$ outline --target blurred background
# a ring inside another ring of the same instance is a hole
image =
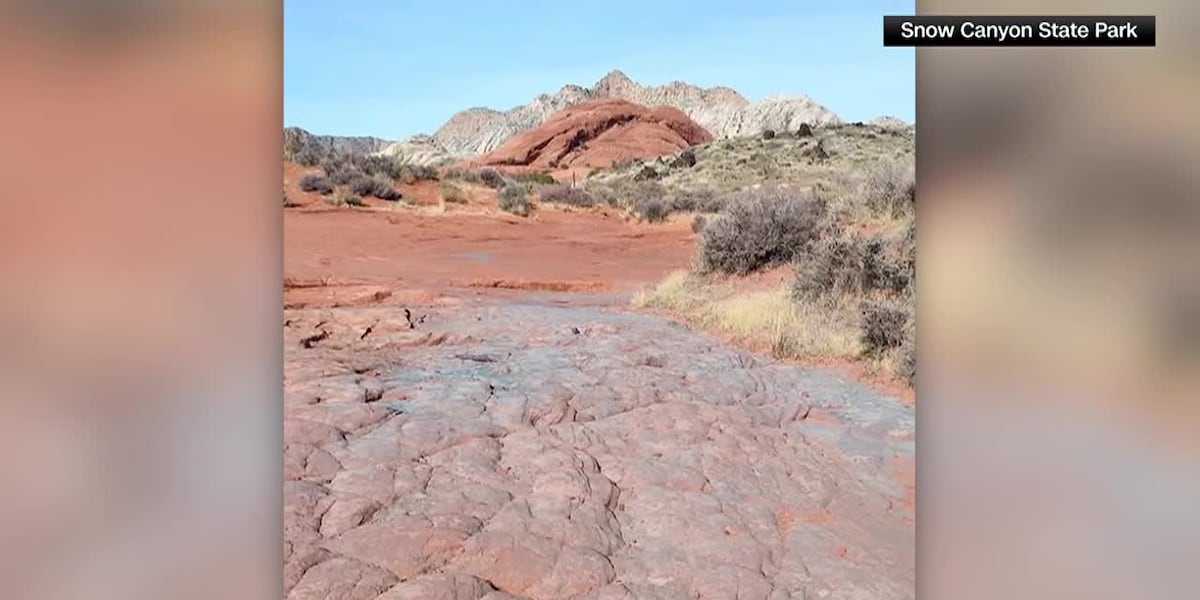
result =
[[[281,596],[280,270],[281,8],[278,2],[54,1],[0,4],[0,71],[6,75],[0,142],[0,277],[0,478],[0,596],[14,598],[263,598]],[[918,49],[919,347],[918,587],[920,598],[1192,598],[1199,587],[1200,507],[1200,290],[1199,71],[1200,11],[1193,2],[1161,0],[1143,3],[1093,2],[917,2],[923,14],[1157,14],[1158,48]]]
[[[0,4],[0,69],[5,79],[0,100],[0,185],[3,215],[0,224],[0,451],[0,598],[277,598],[281,596],[281,181],[281,8],[277,2],[50,1]]]
[[[1146,2],[995,2],[984,7],[949,1],[917,1],[920,14],[1157,14],[1157,48],[919,49],[917,54],[918,156],[918,589],[920,598],[1191,598],[1200,590],[1200,574],[1185,557],[1200,556],[1200,419],[1200,171],[1200,69],[1200,7],[1188,1]]]

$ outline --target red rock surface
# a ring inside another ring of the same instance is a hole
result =
[[[684,148],[712,140],[711,134],[676,108],[663,106],[650,108],[618,99],[599,99],[570,106],[549,117],[541,126],[513,137],[494,151],[471,162],[475,166],[517,165],[545,169],[580,167],[603,168],[624,160],[659,156],[676,152]]]

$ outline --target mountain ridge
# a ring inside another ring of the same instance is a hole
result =
[[[678,109],[717,139],[759,135],[767,130],[782,131],[797,130],[802,123],[814,126],[843,123],[841,117],[806,94],[773,94],[753,102],[731,87],[719,85],[706,88],[678,80],[659,85],[642,85],[618,69],[614,69],[588,87],[572,83],[563,84],[556,92],[535,94],[528,103],[504,110],[483,106],[475,106],[456,112],[431,134],[418,134],[394,142],[363,136],[314,136],[327,146],[388,155],[413,164],[432,165],[489,154],[514,136],[538,127],[552,115],[566,107],[591,100],[607,98],[623,100],[647,107],[666,106]]]
[[[502,111],[487,107],[473,107],[454,114],[431,137],[449,153],[460,156],[481,155],[496,149],[512,136],[540,125],[550,115],[567,106],[588,100],[602,98],[616,98],[649,107],[670,106],[677,108],[718,138],[760,134],[766,130],[791,130],[807,122],[810,126],[841,123],[840,117],[807,95],[774,95],[754,103],[729,86],[716,86],[705,88],[677,80],[660,85],[642,85],[617,68],[607,74],[590,87],[566,83],[558,92],[537,94],[529,103]]]

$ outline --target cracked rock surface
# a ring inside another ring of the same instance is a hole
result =
[[[913,486],[914,409],[830,372],[785,365],[720,344],[709,336],[661,318],[597,306],[568,306],[554,301],[491,298],[429,308],[427,321],[411,329],[400,306],[288,310],[285,329],[285,591],[287,599],[666,599],[913,598],[915,572]],[[330,335],[306,348],[300,342],[321,330]]]

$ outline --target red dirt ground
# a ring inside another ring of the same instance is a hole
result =
[[[319,195],[300,191],[295,185],[303,173],[317,171],[290,164],[285,166],[285,193],[298,206],[284,211],[285,276],[295,281],[383,286],[435,292],[452,287],[546,290],[629,291],[662,278],[672,270],[688,267],[694,254],[695,237],[686,218],[660,225],[637,224],[612,209],[567,212],[542,206],[528,219],[496,210],[494,190],[468,185],[469,203],[448,205],[443,213],[439,208],[437,181],[396,186],[413,206],[368,199],[369,208],[338,208],[327,205]],[[311,296],[314,285],[289,288],[288,302],[301,294]]]
[[[566,211],[543,206],[527,219],[497,210],[494,190],[478,186],[465,186],[470,200],[439,213],[438,181],[425,181],[397,186],[411,206],[368,198],[366,208],[331,207],[319,195],[300,191],[296,184],[302,174],[320,170],[287,163],[284,169],[284,192],[298,207],[284,210],[285,304],[289,309],[310,306],[364,306],[398,302],[414,305],[434,305],[454,302],[452,289],[499,295],[514,290],[630,293],[660,280],[673,271],[690,267],[695,254],[696,236],[690,229],[690,219],[680,215],[664,225],[638,224],[612,209]],[[810,364],[829,368],[914,405],[915,391],[895,378],[872,372],[861,363],[829,360]],[[738,287],[747,290],[768,289],[790,279],[790,270],[782,267],[739,279]]]

